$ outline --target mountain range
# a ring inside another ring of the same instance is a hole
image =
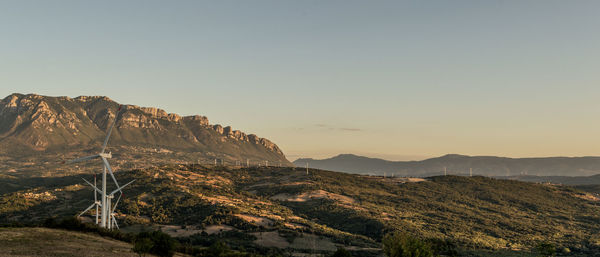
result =
[[[217,124],[210,124],[207,117],[198,115],[190,116],[182,116],[152,107],[141,107],[134,105],[122,105],[104,96],[55,97],[32,94],[11,94],[0,101],[0,154],[6,156],[35,156],[61,152],[91,151],[99,148],[105,136],[108,126],[117,114],[116,125],[111,137],[109,146],[113,149],[122,149],[131,154],[137,152],[150,152],[170,154],[187,153],[187,161],[197,161],[212,162],[218,159],[220,164],[230,164],[246,162],[259,163],[269,162],[286,166],[291,165],[279,147],[267,139]]]
[[[489,156],[471,156],[451,154],[419,161],[392,161],[349,154],[342,154],[331,158],[318,160],[309,158],[296,159],[293,163],[299,167],[305,167],[307,163],[309,167],[337,171],[360,174],[392,175],[397,176],[417,176],[422,177],[436,175],[443,175],[445,169],[447,174],[462,175],[469,175],[472,170],[472,175],[497,176],[519,176],[523,175],[544,176],[588,176],[600,174],[600,157],[558,157],[536,158],[513,158]]]

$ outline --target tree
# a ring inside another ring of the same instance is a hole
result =
[[[230,251],[229,247],[223,242],[221,241],[217,241],[211,245],[208,250],[210,256],[216,256],[214,257],[223,256]]]
[[[152,253],[157,255],[160,256],[167,256],[169,257],[173,256],[175,247],[175,242],[173,238],[167,234],[160,231],[155,231],[153,232],[152,233],[152,237],[151,237],[154,244],[152,248]]]
[[[391,257],[433,257],[434,255],[432,250],[429,245],[417,238],[403,233],[392,233],[386,235],[383,240],[383,249],[386,256]]]
[[[334,257],[352,257],[352,255],[349,251],[344,248],[338,248],[336,252],[331,256]]]
[[[145,256],[146,254],[150,252],[153,246],[153,241],[149,238],[145,237],[143,238],[138,238],[134,239],[134,244],[133,251],[139,255],[141,257]]]
[[[169,257],[173,256],[175,247],[175,243],[174,239],[167,234],[161,231],[155,231],[151,232],[143,232],[138,234],[134,239],[134,246],[133,250],[142,256],[142,254],[149,253],[160,256],[165,256]]]

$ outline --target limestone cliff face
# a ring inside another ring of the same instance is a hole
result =
[[[277,145],[266,139],[252,134],[248,135],[229,126],[211,125],[207,117],[198,115],[182,116],[156,108],[131,105],[123,105],[122,110],[117,114],[118,104],[107,97],[95,96],[81,96],[76,98],[43,96],[32,94],[13,94],[0,101],[0,144],[4,142],[38,151],[46,150],[56,147],[96,144],[101,141],[112,119],[118,114],[117,121],[111,140],[111,144],[129,144],[164,147],[189,151],[205,151],[212,156],[223,154],[230,156],[261,158],[265,160],[282,161],[289,163]]]

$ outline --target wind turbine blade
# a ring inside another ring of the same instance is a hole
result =
[[[113,129],[115,125],[118,115],[122,107],[121,105],[120,105],[116,113],[115,112],[115,117],[109,129],[106,137],[102,146],[101,153],[104,153],[106,147]]]
[[[78,217],[84,214],[88,211],[95,206],[96,203],[95,203],[91,205],[86,209],[78,215]]]
[[[117,187],[118,189],[119,187],[119,185],[117,181],[109,164],[106,158],[105,158],[101,156],[101,158],[103,162],[114,182]]]
[[[117,229],[119,229],[119,227],[115,218],[113,214],[111,214],[111,216],[115,226],[116,226]]]
[[[121,198],[122,194],[120,194],[118,198],[117,199],[117,200],[114,205],[112,210],[111,213],[114,213],[119,202]]]
[[[95,186],[93,185],[89,182],[83,178],[82,178],[85,182],[94,188],[97,192],[102,193],[102,191]]]
[[[80,162],[92,159],[99,157],[99,155],[91,155],[93,156],[88,156],[75,159],[64,162],[69,164],[72,163]]]
[[[109,195],[112,195],[119,191],[120,191],[125,187],[129,185],[135,181],[136,180],[133,180],[120,187],[111,192]],[[119,198],[121,197],[120,195]]]

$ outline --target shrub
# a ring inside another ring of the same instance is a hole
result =
[[[433,257],[434,255],[432,250],[428,244],[415,237],[402,233],[394,233],[392,234],[388,234],[384,237],[383,242],[383,250],[386,256],[391,257]]]
[[[139,254],[144,250],[149,247],[149,251],[143,253],[149,253],[160,256],[173,256],[175,248],[175,240],[165,233],[161,231],[154,231],[152,232],[143,232],[138,234],[134,239],[134,246],[133,251]],[[136,252],[136,247],[140,247],[137,249],[141,252]]]
[[[536,246],[536,250],[540,255],[545,257],[548,256],[554,256],[556,253],[556,248],[554,244],[546,242],[541,242]]]
[[[47,218],[42,224],[43,227],[51,228],[55,228],[57,227],[57,223],[56,219],[55,219],[51,217],[49,218]]]
[[[152,248],[154,245],[151,239],[149,238],[135,238],[133,242],[134,246],[132,250],[136,253],[141,257],[146,255],[146,254],[151,252]]]
[[[217,257],[219,256],[223,256],[229,252],[230,250],[228,246],[224,243],[221,241],[217,241],[209,247],[208,252],[210,255],[211,256]]]
[[[434,238],[430,238],[432,239],[427,239],[426,242],[428,243],[435,254],[445,256],[458,256],[458,253],[457,249],[456,244],[451,241],[447,240],[440,239]]]
[[[336,252],[331,256],[334,257],[352,257],[352,255],[349,251],[344,248],[338,248]]]

